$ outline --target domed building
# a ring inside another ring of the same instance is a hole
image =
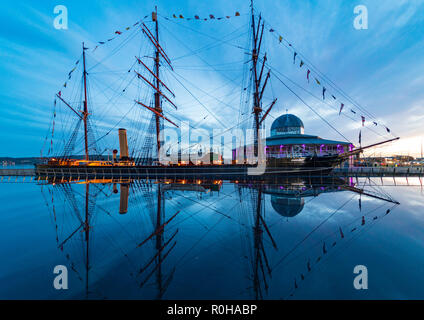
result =
[[[266,146],[265,151],[267,158],[291,158],[313,156],[328,156],[340,154],[349,151],[351,144],[347,142],[324,139],[317,136],[304,134],[304,125],[301,119],[292,114],[284,114],[276,119],[272,124],[271,129],[271,135],[266,140]]]
[[[338,156],[352,150],[353,146],[351,143],[342,141],[324,139],[318,136],[304,133],[304,124],[300,118],[292,114],[284,114],[274,120],[271,126],[270,135],[266,140],[266,145],[264,151],[268,167],[284,167],[296,170],[299,168],[323,168],[325,169],[334,167],[336,165],[341,165],[348,157],[344,158]],[[244,161],[248,163],[256,163],[257,159],[254,155],[254,146],[251,144],[233,149],[232,160],[234,164]],[[352,157],[350,157],[349,164],[352,164]]]
[[[300,197],[295,197],[277,196],[273,195],[271,198],[271,205],[274,210],[279,214],[284,217],[290,218],[295,216],[299,214],[303,210],[305,203],[304,198]]]
[[[272,123],[271,130],[271,136],[273,136],[285,134],[304,134],[304,127],[303,123],[297,116],[290,114],[286,114],[279,117]]]

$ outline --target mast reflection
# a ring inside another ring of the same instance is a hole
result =
[[[176,192],[188,193],[202,200],[203,194],[214,193],[219,197],[224,184],[233,186],[238,198],[239,205],[246,205],[251,211],[247,229],[246,245],[250,247],[249,262],[252,295],[252,299],[263,299],[267,297],[273,270],[273,262],[268,258],[280,254],[278,244],[274,236],[276,229],[272,229],[268,224],[270,214],[265,208],[270,208],[283,217],[289,219],[301,214],[305,207],[306,199],[330,193],[351,192],[375,198],[379,200],[396,203],[393,199],[381,196],[357,187],[351,179],[343,179],[332,177],[309,178],[295,177],[276,180],[234,181],[186,179],[141,180],[127,179],[96,179],[79,181],[69,180],[54,181],[48,180],[43,182],[51,197],[50,207],[56,226],[57,234],[56,239],[58,249],[64,252],[72,269],[84,285],[85,297],[89,299],[94,298],[107,298],[98,290],[90,290],[90,286],[97,282],[90,275],[96,267],[91,258],[94,250],[100,250],[98,244],[93,243],[93,232],[99,229],[95,224],[97,214],[105,214],[113,218],[116,224],[125,229],[119,220],[125,217],[133,219],[134,223],[141,226],[135,233],[124,231],[131,234],[131,241],[128,246],[122,249],[125,259],[132,262],[133,270],[130,275],[134,280],[139,291],[140,297],[145,297],[147,292],[148,298],[163,299],[176,273],[177,267],[174,262],[178,258],[175,249],[178,245],[179,230],[185,226],[178,219],[184,208],[170,206],[167,211],[166,200],[172,200],[172,195]],[[71,242],[79,237],[83,244],[81,260],[77,262],[77,252],[71,248]],[[119,192],[119,208],[111,210],[115,206],[110,204]],[[57,204],[63,199],[67,209],[59,213]],[[97,202],[99,196],[107,200],[107,206]],[[59,236],[59,230],[63,230],[64,234]],[[232,212],[227,212],[231,219]],[[113,233],[106,236],[113,238]],[[151,287],[155,288],[154,295]],[[57,218],[62,213],[62,218]]]

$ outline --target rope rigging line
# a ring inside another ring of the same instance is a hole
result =
[[[373,220],[364,227],[359,230],[355,235],[345,242],[340,246],[335,249],[330,251],[326,256],[321,259],[321,255],[315,263],[315,267],[319,261],[321,266],[323,260],[328,261],[332,257],[336,255],[336,251],[338,254],[342,248],[346,249],[348,247],[358,238],[362,235],[367,231],[377,224],[377,215]],[[391,207],[391,208],[387,210],[385,214],[379,217],[380,219],[379,221],[387,216],[388,212],[390,212],[398,205],[396,204]],[[369,216],[371,213],[376,211],[385,205],[383,204],[376,208],[372,210],[364,216]],[[294,290],[292,289],[291,293],[286,298],[292,297],[297,287],[295,286]],[[319,268],[319,267],[308,270],[308,275],[313,272]],[[294,258],[286,264],[288,264],[292,262],[296,259],[302,255],[300,254]],[[326,238],[324,240],[329,238],[340,232],[335,232]],[[314,247],[319,244],[326,243],[324,242],[317,243]],[[307,274],[300,279],[304,280]],[[354,221],[347,225],[351,225],[355,223]],[[329,249],[334,248],[334,243],[333,246],[328,248]],[[351,232],[357,229],[353,228]]]
[[[199,100],[198,99],[180,80],[172,74],[176,80],[191,96],[207,111],[211,116],[215,118],[215,119],[221,126],[225,128],[225,124],[219,119],[217,117],[214,113]],[[179,75],[176,73],[175,73],[175,74]]]
[[[206,60],[199,55],[197,53],[196,56],[215,71],[221,74],[221,75],[229,80],[234,82],[233,80],[226,75],[226,73],[221,73],[212,65]],[[179,43],[182,43],[185,48],[190,52],[194,51],[188,47],[184,42],[185,41],[181,41],[176,35],[171,32],[165,27],[164,27],[173,37],[179,41]],[[237,82],[236,85],[237,86],[238,86]],[[216,41],[221,41],[219,40],[218,40]]]
[[[290,250],[270,269],[274,270],[293,252],[303,243],[317,230],[326,222],[338,212],[352,200],[355,196],[355,194],[340,206],[325,219],[320,223],[312,230],[300,241]]]
[[[240,46],[229,43],[229,40],[226,41],[221,38],[217,38],[205,33],[199,31],[190,27],[177,23],[176,21],[166,19],[169,21],[181,27],[185,28],[202,35],[212,39],[215,41],[217,41],[230,46],[240,49],[248,51],[248,50]],[[230,33],[229,35],[240,30],[241,29],[245,27],[243,26]],[[179,59],[179,58],[180,57],[176,58]]]
[[[105,61],[113,56],[129,43],[133,40],[133,38],[141,32],[141,28],[136,28],[133,32],[129,34],[127,38],[125,39],[113,49],[111,53],[105,57],[104,57],[99,61],[88,69],[87,72],[90,72],[94,69],[101,64],[103,64]]]
[[[334,90],[340,94],[353,105],[363,112],[372,119],[380,122],[383,126],[387,128],[386,124],[380,121],[371,113],[352,98],[343,90],[338,86],[322,72],[303,54],[296,50],[294,46],[284,37],[280,35],[279,42],[283,44],[287,49],[295,53],[295,54],[303,59],[304,64],[310,67],[311,71],[315,72],[318,76],[325,80]],[[279,38],[270,24],[264,20],[268,30],[273,33],[274,38]],[[391,130],[390,132],[391,135],[395,136]]]
[[[303,87],[299,84],[292,80],[287,76],[275,68],[267,64],[267,68],[268,67],[283,77],[297,87],[304,91],[317,100],[321,103],[323,103],[333,109],[337,111],[338,111],[338,108],[333,106],[329,103],[327,101],[323,101],[322,98],[319,97],[314,94],[310,91]],[[364,126],[365,128],[378,135],[382,137],[384,137],[384,135],[372,129],[372,127],[368,126]],[[343,113],[339,114],[351,120],[356,123],[357,119],[354,118],[345,113]]]
[[[334,130],[348,142],[354,144],[339,131],[324,118],[317,112],[308,104],[296,93],[282,80],[274,73],[274,76],[291,92],[304,104],[313,112],[319,117],[329,126]]]

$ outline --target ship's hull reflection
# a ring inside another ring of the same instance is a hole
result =
[[[130,276],[140,293],[138,297],[145,299],[163,299],[172,282],[180,261],[186,256],[177,257],[178,253],[199,245],[185,240],[182,245],[189,248],[178,248],[179,235],[186,224],[190,224],[190,219],[197,219],[194,214],[188,215],[181,199],[189,201],[203,210],[209,210],[227,220],[241,224],[241,232],[246,233],[246,246],[250,247],[249,272],[251,298],[258,299],[267,298],[274,261],[269,261],[268,250],[278,251],[278,245],[274,235],[279,231],[268,226],[266,211],[270,208],[285,218],[291,218],[300,214],[305,206],[305,199],[325,194],[347,191],[376,198],[382,201],[393,201],[357,188],[350,179],[330,177],[306,178],[300,177],[249,181],[193,180],[172,179],[160,180],[106,179],[75,181],[44,181],[48,186],[53,206],[50,206],[57,230],[62,230],[63,234],[57,234],[58,249],[63,251],[72,268],[83,283],[86,298],[105,298],[99,290],[90,290],[91,274],[96,272],[91,257],[96,249],[91,232],[99,232],[100,226],[96,225],[96,215],[105,214],[111,217],[125,230],[120,219],[128,219],[134,223],[140,224],[140,228],[132,236],[127,248],[121,248],[124,258],[131,261],[132,269]],[[213,195],[218,201],[229,196],[221,190],[224,184],[231,184],[234,191],[234,207],[245,216],[247,223],[237,222],[238,217],[234,210],[222,211],[204,197]],[[72,243],[78,238],[82,245],[83,255],[72,249]],[[64,199],[66,209],[61,214],[54,202]],[[112,201],[119,192],[119,209]],[[107,200],[106,206],[96,201],[100,196]],[[70,217],[59,219],[60,214]],[[271,247],[264,245],[264,242],[271,243]],[[72,223],[67,218],[75,218]],[[168,207],[167,202],[172,202]]]

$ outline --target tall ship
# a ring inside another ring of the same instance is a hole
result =
[[[278,97],[268,98],[275,93],[269,87],[273,77],[287,88],[329,127],[345,138],[336,128],[287,85],[280,71],[269,63],[270,59],[265,51],[265,32],[273,36],[293,53],[293,64],[306,71],[308,81],[315,80],[322,90],[322,102],[328,105],[331,99],[340,104],[339,115],[346,112],[344,105],[316,78],[312,79],[315,69],[307,66],[309,61],[272,28],[255,10],[252,1],[249,17],[250,23],[241,34],[248,34],[248,48],[237,45],[247,60],[241,62],[244,71],[240,93],[240,110],[234,111],[234,120],[239,119],[234,127],[224,127],[224,133],[237,129],[244,135],[233,145],[233,139],[220,147],[212,134],[201,142],[184,144],[183,121],[176,116],[180,108],[175,101],[176,94],[167,82],[172,76],[175,83],[179,83],[197,103],[219,122],[218,111],[202,103],[195,94],[188,89],[179,75],[175,73],[172,60],[165,51],[166,44],[162,42],[160,35],[160,21],[201,20],[218,21],[229,20],[230,16],[216,17],[210,14],[205,20],[199,17],[187,18],[182,15],[167,17],[159,15],[157,10],[123,30],[117,30],[114,37],[88,48],[83,42],[81,57],[69,73],[63,89],[56,94],[51,129],[46,137],[47,155],[42,156],[43,163],[36,165],[36,175],[47,177],[141,177],[161,177],[165,178],[186,176],[227,178],[234,179],[239,176],[256,175],[329,174],[335,167],[346,165],[366,149],[399,139],[394,137],[363,147],[359,138],[359,147],[347,139],[333,140],[304,133],[304,124],[298,116],[288,113],[275,118],[270,129],[270,136],[265,138],[265,121],[271,114],[278,102]],[[128,50],[125,45],[136,42],[134,38],[140,35],[143,41],[128,70],[114,78],[114,71],[103,71],[108,74],[106,89],[97,88],[99,95],[104,94],[113,87],[113,95],[98,103],[92,96],[92,86],[100,83],[98,79],[94,81],[89,79],[96,76],[96,68],[121,50]],[[130,101],[128,111],[112,125],[103,123],[94,115],[114,113],[115,101],[124,95]],[[86,59],[89,52],[91,56],[103,46],[113,42],[116,37],[122,40],[109,54],[105,54],[90,65]],[[119,139],[119,150],[106,146],[100,149],[99,144],[117,132]],[[167,141],[163,133],[165,126],[181,130],[174,143]],[[71,95],[64,93],[77,69],[81,72],[80,82],[73,87]],[[216,42],[213,46],[228,44],[232,45],[228,37],[219,38],[209,35]],[[197,119],[196,127],[188,125],[188,130],[200,129],[202,119]],[[57,138],[58,122],[62,122],[62,138]],[[131,128],[120,127],[124,118]],[[368,117],[368,112],[351,100]],[[98,127],[108,127],[100,135]],[[357,112],[351,109],[352,115],[345,115],[351,119]],[[61,145],[60,151],[56,151],[55,142]],[[213,61],[205,61],[206,65],[213,67]],[[246,130],[252,132],[250,142]],[[207,97],[212,95],[199,88]],[[209,141],[215,141],[208,147],[204,147]],[[363,128],[366,117],[361,116]],[[136,86],[138,90],[130,90],[130,86]],[[129,112],[136,109],[136,117]],[[241,17],[237,11],[233,17]],[[59,112],[64,112],[64,116],[58,116]],[[191,114],[196,119],[196,111]],[[194,49],[190,54],[197,54]]]

